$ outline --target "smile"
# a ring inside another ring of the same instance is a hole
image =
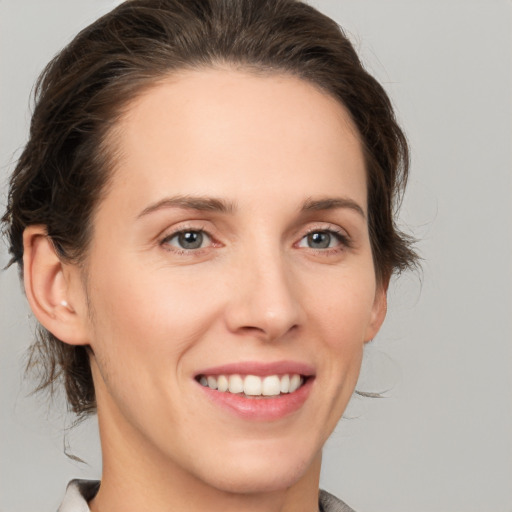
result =
[[[197,386],[209,403],[228,413],[244,420],[263,422],[271,422],[281,420],[301,410],[311,394],[316,377],[316,371],[314,366],[304,362],[282,360],[282,361],[267,362],[249,361],[230,363],[208,368],[201,369],[195,376]]]
[[[203,386],[217,391],[249,397],[275,397],[296,392],[300,388],[302,387],[306,379],[303,375],[296,374],[270,375],[261,377],[256,375],[245,375],[235,374],[229,375],[225,374],[215,375],[202,375],[198,376],[198,382]]]

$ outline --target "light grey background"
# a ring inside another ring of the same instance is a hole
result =
[[[508,0],[318,0],[312,2],[346,28],[368,68],[386,85],[413,148],[412,175],[402,214],[402,224],[422,239],[418,247],[425,260],[422,277],[407,275],[391,285],[389,316],[377,340],[369,346],[359,387],[366,391],[387,390],[383,399],[354,399],[325,450],[322,486],[343,498],[359,512],[512,512],[512,156],[511,151],[512,121],[512,2]],[[92,478],[100,476],[100,460],[94,420],[65,435],[63,429],[70,424],[61,402],[50,407],[40,398],[26,398],[31,383],[22,382],[23,355],[33,333],[14,267],[0,274],[0,365],[1,379],[0,512],[55,511],[67,481],[73,477]],[[0,0],[0,208],[4,210],[7,177],[26,138],[29,119],[28,100],[33,82],[47,61],[80,29],[119,2],[112,0]],[[89,464],[74,463],[62,454],[65,442]],[[0,248],[0,266],[8,262],[5,247]]]

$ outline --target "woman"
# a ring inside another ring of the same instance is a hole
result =
[[[350,43],[333,21],[303,3],[291,0],[129,0],[84,30],[47,67],[38,85],[30,138],[13,175],[5,218],[13,261],[20,265],[28,301],[42,328],[32,356],[43,356],[46,366],[43,389],[62,376],[71,409],[81,417],[97,411],[103,455],[102,486],[95,482],[72,482],[60,510],[223,510],[276,511],[351,510],[342,502],[318,489],[322,447],[345,409],[357,381],[364,344],[376,335],[385,317],[387,284],[392,273],[415,264],[409,240],[394,227],[394,207],[407,177],[407,146],[383,88],[364,71]]]

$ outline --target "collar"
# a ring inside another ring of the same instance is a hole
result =
[[[99,489],[100,485],[100,481],[92,480],[84,480],[74,479],[68,484],[64,498],[57,512],[90,512],[88,502],[95,496]],[[322,512],[354,512],[353,509],[331,494],[324,490],[320,490],[319,495],[319,510]]]

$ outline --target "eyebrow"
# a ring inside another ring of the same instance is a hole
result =
[[[156,211],[169,208],[178,208],[195,210],[200,211],[209,211],[223,213],[231,213],[236,209],[234,204],[221,199],[209,197],[195,196],[180,196],[167,197],[145,208],[136,218],[140,218]]]
[[[159,210],[170,208],[179,208],[200,211],[206,211],[224,213],[233,213],[236,209],[235,204],[219,198],[198,196],[187,196],[179,195],[177,196],[167,197],[160,200],[144,209],[136,218],[140,218]],[[356,212],[364,218],[366,218],[364,211],[360,205],[352,199],[336,197],[334,198],[326,198],[316,199],[308,198],[303,204],[301,208],[302,212],[320,211],[347,208]]]
[[[327,197],[329,198],[314,199],[310,198],[305,201],[302,208],[302,212],[317,211],[330,210],[344,208],[350,209],[356,212],[365,219],[366,217],[364,210],[357,202],[349,198],[337,197],[333,198]]]

